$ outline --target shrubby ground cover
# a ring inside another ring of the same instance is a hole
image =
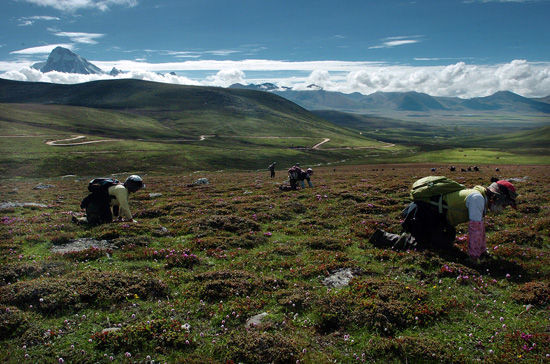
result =
[[[454,251],[396,251],[374,248],[367,239],[378,228],[400,233],[399,214],[408,202],[408,189],[414,180],[433,173],[428,165],[377,165],[315,169],[313,189],[282,192],[276,187],[285,177],[281,171],[273,181],[266,172],[207,172],[184,176],[144,176],[148,188],[131,196],[131,206],[138,224],[121,223],[92,227],[71,224],[70,217],[86,194],[87,178],[4,180],[0,187],[1,202],[37,202],[47,207],[21,206],[0,209],[0,357],[3,362],[203,362],[288,363],[421,361],[426,362],[544,362],[550,360],[549,304],[550,288],[550,201],[547,166],[526,166],[483,166],[480,172],[451,172],[439,165],[436,174],[445,174],[468,186],[488,184],[490,177],[517,178],[518,209],[487,217],[488,248],[493,258],[481,266],[466,260],[467,225],[459,225]],[[347,286],[336,288],[324,285],[324,279],[345,268],[353,277]],[[71,253],[57,249],[84,237],[106,243]],[[210,185],[186,187],[198,177],[208,177]],[[264,313],[259,323],[250,325],[249,318]],[[52,187],[34,191],[39,182]]]

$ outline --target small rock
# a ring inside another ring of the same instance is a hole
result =
[[[200,178],[198,179],[192,184],[196,185],[209,184],[209,180],[206,178]]]
[[[114,332],[118,331],[122,328],[116,327],[109,327],[111,328],[106,328],[102,330],[102,334]]]
[[[255,326],[259,325],[262,321],[268,314],[267,312],[262,312],[264,313],[261,313],[251,317],[246,321],[245,326],[247,328],[252,327],[250,326]]]
[[[28,202],[21,203],[17,202],[2,202],[4,203],[0,203],[0,210],[11,208],[20,207],[36,207],[43,208],[47,207],[47,205],[38,203]]]
[[[150,193],[149,196],[150,198],[154,198],[159,197],[163,195],[162,193]]]
[[[158,237],[165,236],[169,234],[169,230],[166,227],[162,226],[158,229],[154,230],[153,234]]]
[[[107,240],[98,240],[91,238],[78,238],[80,239],[75,239],[66,244],[57,245],[52,247],[51,250],[54,253],[58,253],[63,254],[69,252],[76,252],[85,250],[93,247],[101,249],[113,249],[116,247]]]
[[[32,188],[35,190],[47,189],[55,187],[55,185],[45,184],[41,184],[41,183]]]
[[[323,285],[334,288],[340,288],[348,285],[353,277],[352,269],[348,268],[346,269],[341,269],[335,272],[328,277],[323,280]]]
[[[77,176],[73,174],[71,174],[67,175],[61,176],[61,179],[64,179],[77,177]]]

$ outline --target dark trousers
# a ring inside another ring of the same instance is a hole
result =
[[[402,216],[404,219],[402,226],[404,231],[411,234],[420,246],[431,248],[443,248],[452,246],[455,239],[456,233],[455,228],[447,223],[444,213],[440,214],[435,206],[424,202],[413,202],[403,211]]]

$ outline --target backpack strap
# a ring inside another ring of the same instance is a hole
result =
[[[427,201],[428,203],[437,207],[438,207],[438,211],[441,215],[443,213],[443,209],[449,210],[447,209],[449,209],[448,205],[443,202],[443,197],[442,193],[439,197],[437,202],[432,200]]]

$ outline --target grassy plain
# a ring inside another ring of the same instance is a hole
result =
[[[282,192],[277,188],[286,175],[278,169],[274,180],[265,172],[204,172],[164,175],[143,175],[148,187],[129,198],[137,223],[115,223],[91,228],[70,223],[70,213],[79,213],[79,203],[86,193],[87,177],[4,179],[0,186],[0,201],[41,203],[44,207],[11,207],[0,209],[0,361],[5,362],[77,362],[81,363],[134,362],[241,362],[245,363],[402,362],[547,362],[550,355],[549,315],[550,279],[550,198],[548,194],[549,169],[545,166],[498,164],[499,172],[483,165],[480,172],[448,172],[447,165],[425,164],[333,166],[315,168],[312,189]],[[467,225],[459,226],[454,251],[397,251],[372,247],[367,238],[378,228],[400,233],[399,214],[408,202],[408,189],[415,179],[432,173],[431,167],[469,186],[488,183],[490,177],[517,178],[518,209],[486,217],[488,247],[493,259],[480,266],[465,258]],[[106,246],[77,253],[56,253],[52,251],[78,238],[105,240]],[[354,278],[343,288],[326,287],[325,279],[337,272],[349,272]],[[210,179],[210,185],[186,187],[201,176]],[[246,327],[247,319],[264,312],[259,324]],[[39,182],[50,188],[33,189]]]

